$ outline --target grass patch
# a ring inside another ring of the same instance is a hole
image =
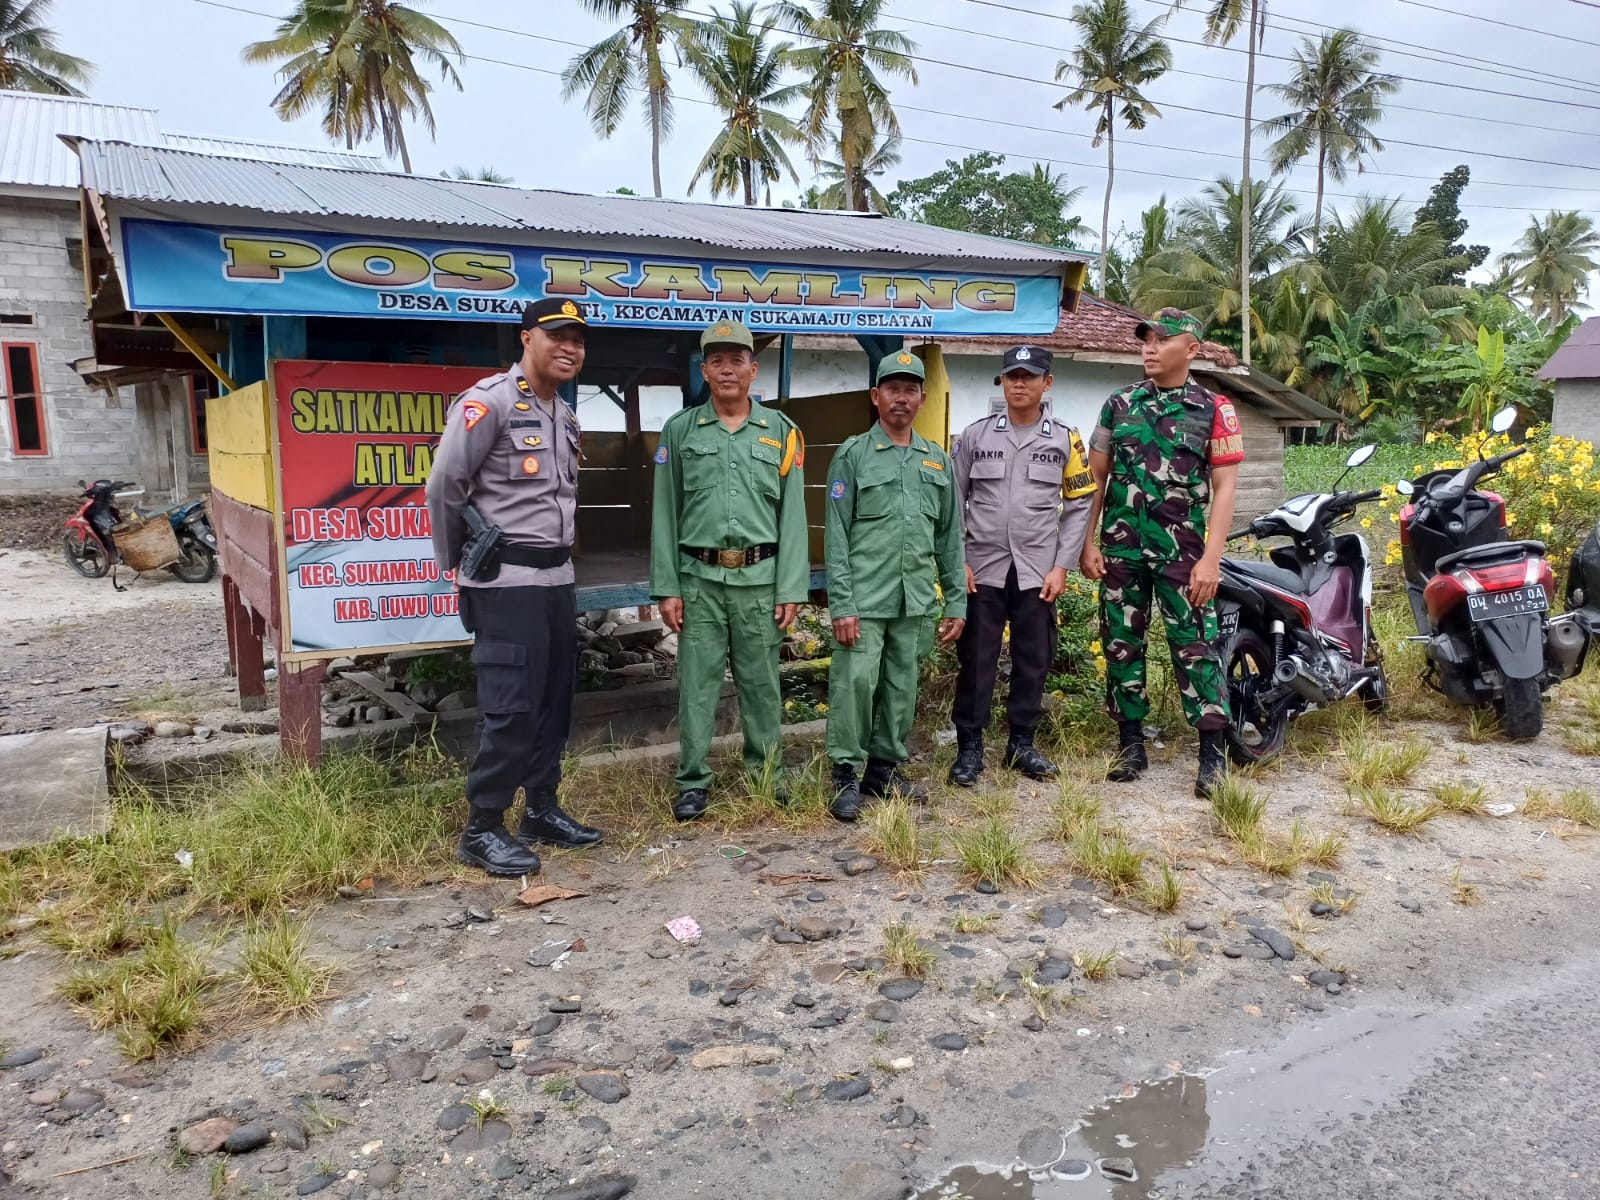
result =
[[[1103,807],[1100,799],[1075,782],[1063,779],[1056,794],[1048,803],[1049,825],[1048,836],[1063,843],[1071,843],[1085,827],[1099,826]]]
[[[1561,814],[1574,823],[1590,828],[1600,828],[1600,807],[1592,793],[1579,789],[1570,789],[1562,794],[1559,804]]]
[[[1470,788],[1456,780],[1435,785],[1429,789],[1435,804],[1441,811],[1469,815],[1483,815],[1483,806],[1489,799],[1486,789],[1481,785]]]
[[[1156,911],[1165,913],[1174,911],[1181,903],[1183,895],[1183,887],[1181,879],[1165,864],[1161,864],[1159,876],[1143,883],[1141,897],[1146,906]]]
[[[936,953],[922,945],[919,933],[905,922],[901,921],[886,926],[883,931],[884,945],[882,956],[890,966],[907,976],[925,978],[936,960]]]
[[[919,828],[913,806],[905,799],[886,800],[867,809],[864,822],[866,847],[879,860],[901,874],[916,874],[925,869],[926,862],[934,856],[935,845]]]
[[[151,1058],[164,1049],[183,1047],[200,1031],[206,1016],[206,999],[217,978],[209,965],[207,948],[184,938],[171,918],[155,928],[139,952],[103,967],[84,967],[72,972],[58,988],[58,995],[82,1011],[94,1030],[115,1030],[124,1055],[135,1061]]]
[[[1466,723],[1461,732],[1462,740],[1472,744],[1482,744],[1495,740],[1500,732],[1500,723],[1498,715],[1491,708],[1474,708],[1468,710]]]
[[[1323,881],[1313,885],[1310,891],[1310,900],[1313,905],[1320,904],[1329,908],[1339,915],[1345,915],[1352,911],[1360,897],[1360,893],[1348,892],[1342,896],[1337,894],[1333,884]]]
[[[92,905],[80,904],[51,911],[39,929],[40,939],[72,960],[105,961],[143,946],[150,932],[150,926],[138,911],[124,900],[107,905],[103,911],[95,912]]]
[[[1213,790],[1211,802],[1215,821],[1222,831],[1236,842],[1244,842],[1259,836],[1266,809],[1266,799],[1244,779],[1230,772]]]
[[[165,719],[180,719],[187,720],[198,716],[201,707],[196,699],[180,692],[169,683],[163,683],[148,695],[137,695],[125,701],[124,706],[129,713],[146,721],[155,722]]]
[[[1373,741],[1366,731],[1347,735],[1344,741],[1346,781],[1355,789],[1374,789],[1387,785],[1407,785],[1431,753],[1431,747],[1419,738],[1412,737],[1398,743]]]
[[[471,1110],[475,1126],[480,1129],[488,1120],[510,1116],[510,1110],[503,1104],[487,1089],[483,1089],[477,1095],[466,1100],[466,1107]]]
[[[1163,935],[1162,944],[1169,957],[1183,965],[1187,965],[1195,958],[1197,953],[1194,942],[1183,933],[1169,931]]]
[[[974,881],[987,881],[998,886],[1009,884],[1021,887],[1032,887],[1040,881],[1041,871],[1028,855],[1022,839],[997,819],[990,819],[974,830],[951,836],[952,845],[963,874]]]
[[[1015,791],[1010,789],[995,789],[975,793],[969,798],[968,807],[973,816],[982,821],[997,821],[1016,814],[1017,804]]]
[[[1600,726],[1578,725],[1572,724],[1563,726],[1560,730],[1560,737],[1563,744],[1572,753],[1585,756],[1600,756]]]
[[[1074,963],[1082,975],[1088,980],[1097,982],[1106,980],[1114,974],[1118,953],[1114,948],[1097,953],[1080,952],[1074,956]]]
[[[573,1085],[571,1080],[560,1076],[554,1076],[547,1079],[541,1087],[545,1095],[557,1096],[571,1089]]]
[[[1434,804],[1411,804],[1390,788],[1370,785],[1353,787],[1351,794],[1358,806],[1375,823],[1393,833],[1414,834],[1442,811]]]
[[[1326,869],[1337,867],[1340,863],[1346,842],[1344,837],[1331,831],[1313,839],[1297,819],[1291,829],[1291,843],[1299,844],[1301,861],[1313,866]]]
[[[960,935],[979,935],[992,932],[999,919],[999,914],[992,913],[975,914],[961,913],[952,919],[951,924],[953,933]]]
[[[337,972],[332,964],[315,959],[310,953],[308,932],[304,921],[281,915],[258,926],[247,935],[235,977],[241,991],[240,1001],[247,1011],[261,1014],[269,1023],[313,1015],[333,993],[333,981]]]
[[[1451,877],[1450,883],[1452,899],[1455,903],[1466,906],[1478,903],[1481,897],[1477,886],[1462,879],[1462,868],[1458,865]]]
[[[1143,883],[1144,854],[1134,846],[1120,829],[1103,827],[1096,825],[1084,825],[1069,845],[1069,862],[1078,873],[1105,884],[1118,894],[1125,894]]]
[[[349,1124],[348,1118],[323,1104],[319,1099],[312,1097],[305,1100],[297,1105],[309,1133],[323,1135],[330,1134]]]

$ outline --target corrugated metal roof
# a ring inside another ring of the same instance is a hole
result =
[[[1600,317],[1591,317],[1579,325],[1539,371],[1538,377],[1545,380],[1581,379],[1600,379]]]
[[[59,139],[61,134],[155,144],[162,140],[154,110],[94,102],[89,100],[0,90],[0,184],[75,190],[80,180],[77,156]]]
[[[386,165],[380,156],[341,149],[310,147],[165,131],[161,137],[161,144],[169,148],[216,156],[254,159],[269,158],[273,161],[338,168],[382,171]]]
[[[1089,261],[1087,255],[863,214],[760,208],[609,195],[597,196],[394,173],[348,170],[210,156],[101,140],[80,145],[84,184],[109,199],[157,204],[226,207],[278,215],[338,217],[463,229],[498,229],[621,239],[698,243],[736,251],[813,251],[820,247],[843,252],[901,254],[942,261],[967,259],[1042,265]]]

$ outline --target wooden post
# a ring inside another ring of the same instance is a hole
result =
[[[315,766],[320,759],[322,718],[321,707],[321,686],[326,673],[326,663],[319,660],[301,664],[282,664],[279,673],[279,706],[280,742],[284,755],[291,760]]]
[[[229,575],[223,574],[222,584],[224,607],[224,621],[228,651],[228,660],[227,673],[229,677],[236,677],[238,673],[239,657],[239,643],[237,623],[234,616],[235,607],[241,604],[236,585]]]
[[[234,658],[240,707],[245,712],[260,711],[268,707],[263,666],[263,644],[264,624],[248,609],[236,585],[225,579],[224,598],[226,609],[225,615],[230,631],[230,642]]]

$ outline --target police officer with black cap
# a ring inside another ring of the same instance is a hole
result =
[[[959,786],[974,787],[984,768],[983,733],[989,719],[1005,626],[1010,625],[1011,674],[1007,702],[1009,733],[1004,764],[1041,781],[1057,775],[1057,768],[1033,743],[1041,715],[1044,682],[1056,652],[1055,602],[1065,588],[1069,568],[1077,565],[1088,526],[1088,508],[1095,491],[1080,433],[1045,412],[1044,399],[1053,381],[1051,351],[1024,344],[1007,350],[996,383],[1002,385],[1007,409],[970,424],[954,444],[954,471],[963,504],[968,620],[958,645],[959,674],[952,715],[958,738],[958,755],[948,777]]]
[[[458,846],[459,861],[502,877],[534,874],[541,868],[532,842],[574,849],[598,843],[603,835],[571,818],[556,803],[561,761],[569,732],[578,656],[574,570],[572,561],[581,430],[574,414],[557,390],[578,377],[585,359],[586,320],[571,300],[547,299],[526,304],[521,320],[522,357],[509,370],[481,381],[460,395],[452,407],[426,486],[436,560],[442,569],[458,570],[461,623],[476,637],[473,651],[479,708],[478,750],[467,778],[468,824]],[[517,839],[506,830],[505,816],[520,788],[527,798]],[[465,577],[464,551],[476,577]],[[482,538],[495,543],[485,554]]]

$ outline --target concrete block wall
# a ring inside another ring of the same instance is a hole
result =
[[[1555,385],[1555,396],[1552,420],[1553,433],[1588,441],[1600,447],[1600,379],[1570,379],[1558,381]]]
[[[15,455],[8,397],[0,431],[0,491],[72,490],[77,479],[109,476],[136,480],[139,464],[132,389],[123,388],[115,398],[87,385],[71,368],[72,361],[93,354],[80,271],[69,261],[67,240],[82,236],[76,202],[0,196],[0,314],[31,314],[33,324],[0,323],[0,341],[33,343],[37,354],[48,455]]]

